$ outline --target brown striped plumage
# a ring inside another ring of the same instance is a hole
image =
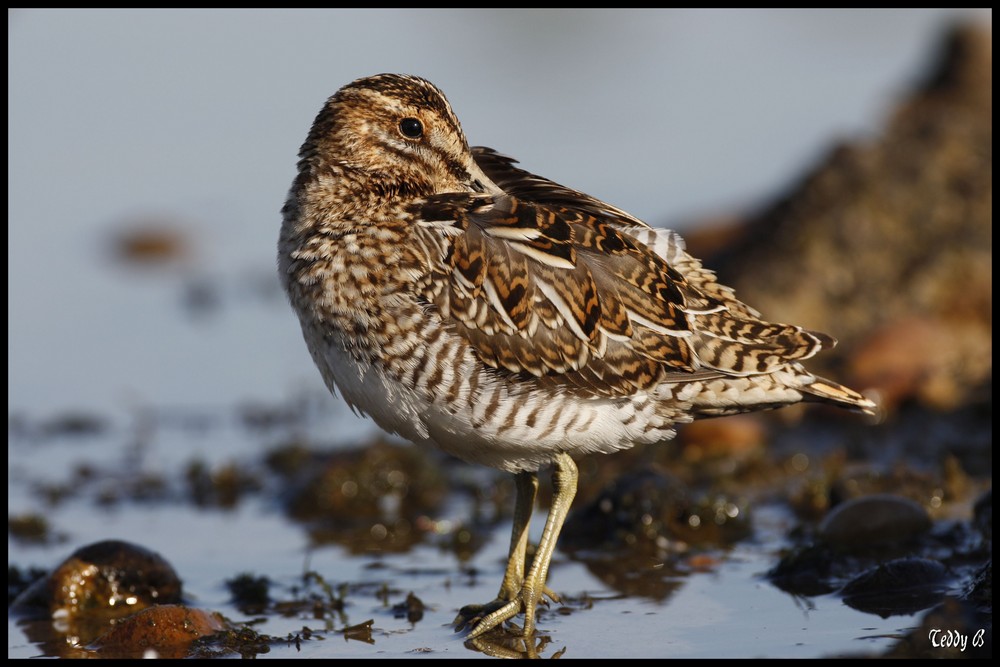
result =
[[[810,374],[799,363],[835,343],[831,337],[794,326],[766,322],[685,251],[680,236],[652,228],[620,209],[520,169],[512,160],[484,147],[469,148],[456,116],[442,93],[426,80],[402,75],[381,75],[352,82],[328,99],[300,152],[299,172],[285,206],[279,246],[279,271],[313,357],[329,387],[386,429],[418,442],[432,443],[461,458],[518,473],[518,502],[510,560],[499,598],[484,610],[466,611],[477,635],[524,611],[526,633],[532,630],[535,604],[542,593],[552,548],[576,486],[571,453],[610,451],[670,437],[676,422],[816,400],[872,413],[874,404],[851,390]],[[551,463],[556,467],[557,498],[531,570],[525,573],[524,550],[538,467]]]

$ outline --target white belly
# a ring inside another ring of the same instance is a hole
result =
[[[670,422],[655,414],[654,401],[640,395],[626,399],[579,398],[563,394],[557,395],[507,384],[486,374],[479,378],[477,394],[466,392],[462,403],[452,403],[396,381],[378,366],[359,360],[345,350],[341,342],[327,337],[311,336],[306,332],[306,342],[328,386],[339,393],[354,410],[370,416],[381,428],[419,444],[432,444],[460,459],[512,472],[537,469],[548,464],[559,451],[574,454],[615,451],[642,442],[652,442],[673,436]]]

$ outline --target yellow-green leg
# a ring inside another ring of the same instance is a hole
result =
[[[524,580],[526,555],[529,536],[529,527],[539,484],[537,474],[533,472],[521,472],[516,475],[516,497],[512,533],[507,566],[498,597],[499,600],[511,601],[515,598]]]
[[[554,461],[555,469],[553,473],[553,500],[543,532],[529,571],[518,588],[516,580],[523,571],[527,541],[527,530],[531,512],[531,504],[526,509],[521,506],[528,493],[526,488],[522,493],[522,478],[523,472],[518,477],[518,494],[509,560],[500,594],[502,600],[506,595],[511,595],[506,603],[482,617],[468,636],[474,638],[503,623],[523,611],[526,616],[522,634],[527,637],[534,632],[536,607],[543,594],[556,598],[545,586],[551,558],[560,532],[576,493],[578,477],[577,467],[569,455],[562,453]],[[531,474],[532,502],[537,486],[537,477]],[[518,527],[521,519],[523,526]]]
[[[516,494],[512,531],[507,564],[502,584],[496,599],[484,605],[476,604],[463,606],[454,622],[460,631],[467,625],[476,625],[482,618],[491,614],[516,598],[524,581],[530,521],[539,484],[537,474],[533,472],[520,472],[515,476]]]

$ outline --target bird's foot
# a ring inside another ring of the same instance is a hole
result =
[[[454,622],[457,631],[469,629],[469,639],[474,639],[497,627],[521,613],[525,613],[525,622],[523,628],[516,628],[515,634],[526,637],[534,633],[534,621],[536,608],[539,603],[547,605],[547,598],[557,603],[561,602],[559,596],[547,587],[541,587],[542,594],[538,595],[536,587],[524,585],[519,591],[510,596],[500,597],[483,605],[469,605],[462,607]]]

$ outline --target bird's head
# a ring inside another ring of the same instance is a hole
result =
[[[436,86],[419,77],[396,74],[381,74],[357,80],[343,87],[328,100],[318,115],[300,152],[300,171],[309,170],[314,175],[333,166],[353,173],[370,187],[382,187],[395,192],[406,191],[413,196],[483,188],[475,183],[481,173],[476,165],[459,122],[445,96]]]

